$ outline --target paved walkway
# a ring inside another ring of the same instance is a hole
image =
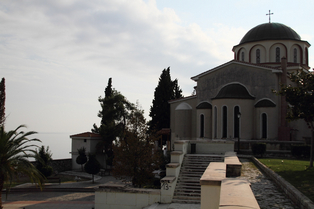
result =
[[[2,193],[2,197],[4,209],[14,209],[18,208],[35,209],[45,208],[46,209],[54,208],[63,209],[90,209],[94,208],[95,195],[92,190],[89,192],[77,192],[73,191],[67,192],[13,192],[9,193],[7,201],[5,197],[5,193]],[[277,209],[293,209],[295,208],[290,201],[273,183],[273,182],[263,175],[249,160],[241,159],[243,166],[242,168],[243,174],[240,178],[245,178],[250,182],[254,194],[261,208],[262,209],[268,209],[272,208]],[[113,182],[117,181],[114,177],[110,176],[99,177],[101,176],[95,176],[95,183],[88,181],[72,183],[64,183],[60,185],[56,183],[47,185],[46,188],[59,188],[64,189],[68,188],[72,189],[89,188],[98,188],[99,185],[109,182]],[[171,204],[154,204],[145,208],[146,209],[200,209],[200,204],[183,204],[173,203]],[[67,172],[63,174],[92,178],[91,175],[80,172]],[[31,185],[23,185],[20,187],[28,187]]]
[[[114,177],[110,176],[94,176],[95,183],[92,183],[92,180],[88,181],[84,181],[71,183],[63,183],[59,185],[58,183],[46,184],[44,187],[48,189],[53,188],[58,188],[66,190],[63,192],[10,192],[7,199],[6,198],[5,193],[2,193],[2,197],[4,209],[14,209],[19,208],[34,209],[38,209],[42,208],[49,209],[55,208],[62,209],[90,209],[94,208],[95,195],[92,188],[98,188],[102,184],[109,182],[117,181]],[[68,171],[68,172],[59,173],[62,174],[71,175],[79,177],[90,178],[91,180],[91,175],[81,172]],[[91,188],[91,192],[75,192],[76,188],[78,190],[81,188]],[[21,188],[35,188],[35,186],[31,184],[25,184],[18,187]],[[66,191],[67,187],[68,188],[75,191]]]

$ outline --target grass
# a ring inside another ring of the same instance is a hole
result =
[[[282,177],[310,199],[314,202],[314,168],[309,168],[309,161],[303,160],[281,159],[271,159],[263,158],[265,159],[260,159],[258,160]]]

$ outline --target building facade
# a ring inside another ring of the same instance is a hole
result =
[[[273,90],[280,90],[280,84],[291,84],[286,74],[300,70],[309,72],[308,59],[308,49],[310,45],[307,41],[303,41],[300,37],[294,30],[287,26],[279,23],[266,23],[257,26],[248,31],[242,39],[239,44],[233,47],[234,59],[226,63],[192,77],[191,79],[196,82],[195,91],[196,93],[192,96],[170,101],[171,111],[171,136],[172,140],[197,140],[234,139],[239,138],[249,140],[273,140],[290,141],[303,140],[311,135],[310,131],[302,120],[295,121],[288,123],[285,118],[287,111],[287,104],[284,98],[273,93]]]

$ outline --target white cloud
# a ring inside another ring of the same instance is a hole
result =
[[[232,46],[239,42],[239,37],[235,35],[231,40],[229,33],[237,34],[243,30],[220,25],[204,31],[196,22],[184,27],[180,25],[181,21],[173,9],[165,8],[161,10],[157,9],[155,1],[144,2],[140,0],[91,1],[41,1],[4,1],[0,3],[0,46],[1,76],[7,79],[7,113],[10,114],[8,121],[9,125],[14,127],[22,123],[30,124],[37,131],[88,131],[94,123],[100,123],[97,114],[100,107],[97,100],[98,96],[102,96],[109,77],[113,77],[113,87],[120,91],[132,102],[138,100],[145,110],[147,116],[153,97],[154,89],[157,84],[162,69],[171,66],[171,74],[173,79],[178,77],[179,83],[185,93],[190,94],[193,90],[193,82],[190,77],[217,65],[224,61],[232,60]]]

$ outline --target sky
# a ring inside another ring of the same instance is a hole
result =
[[[313,10],[314,4],[312,0],[289,1],[285,0],[221,0],[217,1],[199,0],[96,0],[92,1],[78,0],[23,0],[19,1],[4,0],[0,2],[0,78],[6,78],[6,129],[11,130],[22,124],[27,124],[27,131],[36,131],[40,133],[79,133],[90,131],[94,123],[99,124],[101,119],[96,116],[101,107],[97,99],[104,96],[104,90],[111,76],[113,88],[120,92],[132,103],[139,102],[149,121],[149,111],[160,74],[164,68],[170,67],[171,77],[178,80],[184,96],[190,96],[196,83],[189,78],[233,59],[232,47],[238,44],[247,31],[256,26],[269,21],[267,14],[270,9],[273,14],[270,21],[282,23],[292,28],[300,35],[302,39],[314,44]],[[310,48],[309,66],[314,67],[314,54]]]

